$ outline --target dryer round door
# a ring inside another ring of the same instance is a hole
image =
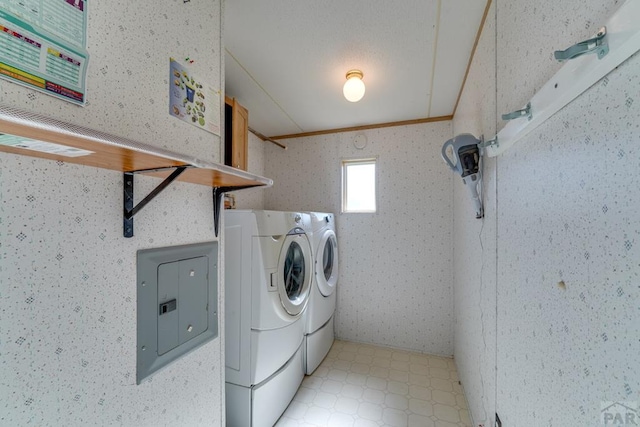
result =
[[[321,294],[325,296],[330,296],[335,290],[338,277],[338,260],[337,241],[336,236],[333,230],[326,230],[322,236],[317,249],[315,272],[317,285]]]
[[[278,283],[277,287],[281,303],[287,313],[293,316],[300,314],[305,307],[309,296],[310,286],[312,274],[312,258],[310,245],[306,234],[291,234],[286,236],[280,255],[278,265]]]

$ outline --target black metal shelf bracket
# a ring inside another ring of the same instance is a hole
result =
[[[233,186],[217,187],[213,187],[213,201],[214,223],[214,228],[215,236],[218,237],[219,226],[219,222],[220,214],[223,209],[222,203],[223,197],[225,192],[235,191],[255,187],[258,185],[248,185],[246,186]]]
[[[155,169],[124,172],[123,177],[123,198],[124,202],[123,217],[123,234],[125,238],[133,237],[133,216],[137,213],[152,200],[163,190],[167,187],[183,172],[190,166],[175,167]],[[166,170],[169,169],[176,169],[142,200],[138,204],[134,206],[134,175],[140,173],[147,173],[157,171]]]

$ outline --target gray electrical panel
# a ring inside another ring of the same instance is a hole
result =
[[[217,296],[218,288],[217,283],[218,245],[217,241],[197,244],[142,250],[137,253],[137,384],[161,368],[194,349],[218,336]]]

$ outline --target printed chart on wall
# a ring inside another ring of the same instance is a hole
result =
[[[203,129],[216,135],[220,135],[220,91],[209,86],[202,80],[193,75],[187,67],[179,63],[173,59],[170,59],[170,75],[169,84],[170,97],[169,114]]]
[[[87,21],[87,0],[0,0],[0,77],[76,104],[84,105],[86,101],[86,71],[89,56],[86,47]]]

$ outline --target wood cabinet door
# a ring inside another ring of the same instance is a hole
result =
[[[248,110],[243,107],[234,99],[232,113],[232,156],[232,166],[239,169],[247,170],[248,146]]]

